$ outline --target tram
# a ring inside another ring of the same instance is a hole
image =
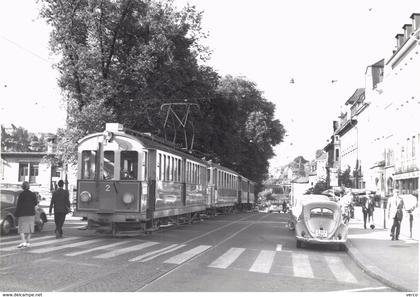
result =
[[[254,183],[234,171],[220,165],[205,161],[180,149],[174,148],[173,145],[158,137],[125,128],[120,123],[107,123],[105,131],[88,135],[78,141],[78,172],[76,209],[73,215],[88,218],[88,229],[108,229],[116,236],[120,231],[139,230],[149,233],[168,223],[190,223],[204,214],[214,214],[218,212],[230,212],[236,209],[250,209],[254,203]]]

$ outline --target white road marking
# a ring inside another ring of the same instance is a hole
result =
[[[64,242],[72,240],[79,239],[79,237],[66,237],[66,238],[50,240],[48,240],[40,242],[31,243],[31,247],[27,248],[23,248],[26,249],[31,249],[34,247],[42,246],[51,244]],[[11,247],[3,248],[0,250],[5,251],[11,251],[19,249],[15,246],[13,246]]]
[[[127,253],[140,250],[154,245],[159,244],[156,242],[144,242],[144,243],[132,246],[125,248],[112,251],[102,254],[96,256],[93,258],[99,258],[103,259],[106,258],[110,258]]]
[[[224,269],[230,266],[245,250],[245,248],[231,248],[221,256],[211,263],[208,267],[219,268]]]
[[[59,246],[55,246],[37,249],[33,250],[28,250],[32,253],[46,253],[69,248],[77,247],[94,243],[101,241],[103,239],[95,239],[93,240],[81,241],[74,243],[67,244]]]
[[[134,258],[130,259],[129,261],[133,262],[136,261],[146,262],[160,256],[176,250],[185,246],[185,245],[172,244],[164,248],[158,250],[152,251]]]
[[[75,256],[88,253],[91,252],[99,250],[106,250],[114,247],[119,245],[127,243],[128,242],[121,241],[123,242],[118,242],[111,244],[99,246],[91,249],[85,250],[80,251],[67,254],[64,256]]]
[[[276,251],[262,250],[253,264],[249,271],[256,272],[265,273],[269,273],[275,256]]]
[[[203,252],[211,247],[210,245],[201,245],[194,248],[183,253],[182,253],[170,258],[163,263],[175,264],[179,265],[186,261]]]
[[[314,278],[313,272],[310,263],[309,258],[307,255],[303,254],[299,254],[293,253],[292,256],[293,268],[293,272],[294,276],[298,277],[313,278]]]
[[[277,244],[276,249],[276,251],[282,251],[282,245],[281,244]]]
[[[367,287],[369,288],[352,289],[346,290],[334,291],[337,292],[360,292],[367,291],[382,290],[389,289],[389,287]]]
[[[354,276],[348,269],[343,262],[339,257],[329,256],[324,256],[328,266],[334,275],[336,279],[336,280],[350,283],[357,283],[357,279]]]
[[[34,237],[30,239],[31,244],[35,241],[39,241],[45,239],[53,238],[56,236],[44,236],[42,237]],[[0,245],[3,246],[8,245],[21,243],[21,239],[19,239],[17,240],[10,241],[4,242],[0,242]]]

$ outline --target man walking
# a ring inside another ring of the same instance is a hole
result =
[[[62,238],[63,234],[62,228],[64,223],[66,214],[70,211],[70,207],[69,194],[68,190],[63,189],[64,184],[63,180],[58,180],[58,189],[53,193],[49,209],[49,214],[51,215],[52,208],[54,207],[54,217],[56,228],[55,230],[56,238]]]
[[[393,219],[393,224],[391,228],[391,235],[390,233],[391,240],[398,240],[399,238],[400,230],[400,226],[403,216],[403,211],[404,203],[402,199],[399,195],[399,191],[400,190],[396,189],[394,191],[394,195],[389,199],[388,204],[388,219]]]
[[[363,216],[364,228],[364,229],[368,228],[366,226],[368,215],[368,199],[364,194],[360,199],[360,201],[362,209]]]

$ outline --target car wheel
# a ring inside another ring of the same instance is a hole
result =
[[[13,223],[10,217],[7,217],[1,224],[1,232],[4,236],[5,235],[9,234],[13,226]]]
[[[296,246],[297,248],[301,248],[301,246],[302,246],[300,241],[298,239],[296,242]]]

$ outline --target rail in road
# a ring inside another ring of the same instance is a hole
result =
[[[24,266],[29,267],[29,272],[40,265],[39,273],[52,274],[45,266],[61,265],[60,269],[69,279],[57,282],[55,288],[31,287],[31,282],[24,285],[32,291],[155,291],[157,287],[166,288],[170,291],[175,289],[163,286],[186,272],[212,270],[230,274],[233,277],[239,277],[238,272],[248,273],[279,278],[290,278],[300,282],[315,282],[331,284],[335,289],[360,290],[388,290],[388,288],[372,280],[368,280],[364,274],[348,263],[342,252],[332,251],[323,252],[307,250],[295,250],[289,241],[294,239],[290,232],[286,235],[276,234],[261,234],[260,230],[267,230],[267,226],[286,230],[284,221],[271,219],[275,214],[253,214],[219,218],[192,226],[187,230],[182,228],[169,230],[146,238],[118,238],[83,236],[83,231],[76,232],[77,236],[70,235],[57,241],[52,235],[39,235],[33,239],[31,248],[19,250],[15,246],[20,242],[17,236],[2,238],[0,242],[0,259],[2,263],[0,270],[3,279],[0,288],[3,292],[12,290],[14,284],[19,282],[19,270]],[[261,246],[246,245],[250,235],[262,241]],[[77,271],[83,271],[83,277],[79,276]],[[180,240],[171,240],[170,235]],[[182,241],[184,233],[189,235]],[[194,274],[195,280],[200,277]],[[291,286],[288,291],[294,291]],[[264,241],[271,241],[269,245]]]

